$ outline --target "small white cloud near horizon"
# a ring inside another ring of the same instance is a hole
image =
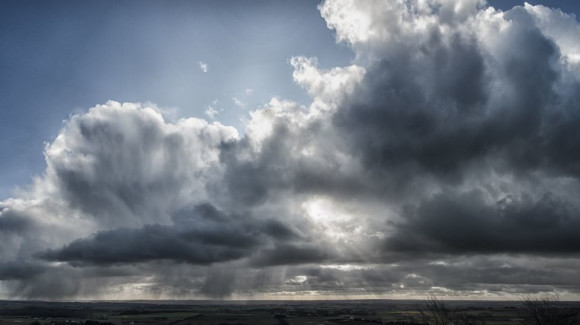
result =
[[[252,95],[253,91],[253,89],[251,88],[246,88],[245,90],[244,88],[244,93],[249,96]]]
[[[202,72],[207,73],[208,71],[208,65],[207,63],[202,61],[198,61],[198,64]]]

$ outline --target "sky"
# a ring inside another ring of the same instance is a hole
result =
[[[516,299],[529,294],[558,293],[564,299],[580,299],[580,199],[580,46],[579,3],[575,1],[393,0],[259,1],[4,1],[0,6],[0,192],[0,299],[293,299],[423,298],[428,294],[461,299]]]

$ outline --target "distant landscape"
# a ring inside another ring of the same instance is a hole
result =
[[[501,324],[580,324],[580,302],[562,302],[544,298],[518,301],[446,301],[433,297],[422,300],[368,300],[346,301],[169,301],[52,302],[32,301],[0,301],[0,324],[85,324],[89,325],[108,324],[193,324],[231,325],[254,324],[258,325],[309,324]],[[531,310],[533,303],[546,303],[543,310]]]

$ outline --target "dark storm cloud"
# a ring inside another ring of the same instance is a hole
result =
[[[298,244],[300,245],[283,243],[277,245],[273,248],[263,250],[249,262],[255,266],[285,265],[291,265],[315,263],[323,263],[331,259],[331,254],[326,250],[313,244]]]
[[[437,30],[433,30],[427,41],[419,45],[420,55],[410,56],[406,53],[382,58],[369,69],[356,95],[340,109],[334,117],[334,122],[354,151],[368,167],[379,172],[395,172],[405,177],[427,173],[459,182],[465,167],[475,161],[500,152],[509,160],[510,168],[537,168],[541,157],[556,162],[557,154],[547,155],[551,150],[559,151],[550,132],[546,133],[546,127],[553,128],[543,118],[549,115],[556,99],[552,89],[559,74],[551,67],[558,49],[535,28],[522,28],[511,35],[516,43],[507,55],[499,60],[489,58],[480,48],[476,41],[458,33],[450,37],[449,43],[444,41]],[[491,83],[500,83],[502,88],[509,88],[510,92],[498,93]],[[542,145],[542,151],[536,152],[535,143]]]
[[[266,138],[261,141],[259,152],[252,152],[250,138],[245,138],[238,142],[223,143],[220,154],[220,159],[226,168],[223,182],[227,189],[226,195],[242,205],[260,205],[282,191],[292,191],[300,193],[320,192],[324,193],[333,192],[339,193],[347,187],[357,186],[358,179],[337,173],[338,165],[332,162],[333,156],[326,157],[324,152],[319,152],[320,156],[315,159],[305,157],[296,152],[310,145],[319,148],[324,141],[320,136],[324,134],[321,130],[320,121],[314,120],[298,128],[289,117],[280,117],[272,121],[272,133]],[[301,113],[300,109],[296,107],[296,114]],[[251,159],[247,159],[248,152],[251,152]]]
[[[158,260],[171,260],[196,264],[208,264],[237,259],[249,255],[255,247],[259,244],[259,240],[251,229],[239,229],[240,224],[224,224],[229,218],[209,204],[205,204],[197,207],[188,212],[181,211],[174,219],[177,223],[172,226],[156,225],[146,225],[142,228],[132,229],[117,229],[100,232],[89,238],[77,240],[58,250],[42,253],[41,257],[48,260],[63,261],[68,261],[72,263],[105,264],[137,263]]]
[[[21,232],[27,229],[32,226],[32,221],[11,211],[1,211],[0,218],[0,232],[12,233],[16,233]]]
[[[439,260],[418,260],[398,262],[397,264],[365,265],[355,265],[347,269],[335,268],[298,267],[285,270],[286,285],[296,290],[317,290],[321,292],[328,292],[349,294],[362,292],[371,294],[395,294],[407,289],[421,296],[427,291],[445,294],[445,290],[463,291],[477,295],[489,291],[504,293],[527,294],[553,290],[572,291],[577,290],[578,280],[576,275],[578,262],[573,259],[561,261],[557,259],[539,261],[537,265],[549,265],[550,267],[537,268],[524,258],[511,256],[502,258],[482,257],[461,257]]]
[[[300,240],[300,235],[288,226],[278,220],[268,220],[260,221],[244,215],[228,215],[208,203],[179,211],[173,218],[175,225],[146,225],[142,228],[130,229],[123,228],[99,232],[90,237],[76,240],[59,249],[44,252],[38,255],[43,259],[53,261],[65,261],[77,266],[140,263],[158,260],[168,260],[203,265],[235,260],[248,257],[271,242],[282,243],[280,247],[260,253],[260,261],[266,265],[280,264],[282,258],[295,263],[316,261],[314,253],[314,249],[296,247],[286,241]],[[306,255],[300,259],[300,254]]]
[[[236,282],[236,276],[234,270],[224,268],[224,269],[211,270],[213,272],[209,272],[202,287],[200,291],[205,295],[209,297],[214,298],[222,299],[229,296],[235,290],[238,285]]]
[[[580,239],[577,234],[580,230],[580,215],[578,209],[548,193],[539,198],[533,198],[528,196],[516,197],[507,196],[494,204],[486,203],[482,192],[473,191],[468,193],[460,194],[442,193],[422,202],[417,206],[407,206],[404,210],[402,222],[395,225],[396,233],[385,241],[385,249],[397,252],[405,252],[409,254],[447,253],[460,254],[524,253],[535,254],[560,254],[580,252]]]
[[[526,294],[552,290],[573,291],[578,291],[579,280],[576,275],[578,263],[575,259],[566,260],[563,264],[556,259],[539,261],[537,265],[549,265],[550,267],[536,267],[524,258],[511,256],[501,258],[479,257],[458,257],[449,259],[437,260],[419,260],[399,262],[391,265],[387,264],[370,266],[366,265],[358,265],[351,269],[325,268],[311,268],[299,267],[286,271],[287,283],[299,289],[304,289],[334,292],[353,293],[355,288],[364,288],[364,292],[376,294],[395,293],[406,290],[414,291],[420,295],[426,291],[437,292],[444,295],[446,290],[462,291],[472,293],[476,291],[493,291],[505,294],[509,292],[520,294]],[[299,276],[303,277],[300,282],[295,280]]]
[[[56,261],[68,261],[72,263],[104,264],[135,263],[157,260],[173,260],[195,264],[207,264],[241,258],[249,253],[244,246],[251,246],[255,244],[251,238],[242,238],[251,241],[245,243],[237,237],[238,244],[233,247],[232,242],[223,241],[219,239],[220,234],[206,234],[199,238],[192,232],[185,233],[178,229],[157,225],[148,225],[138,229],[118,229],[97,233],[94,237],[87,239],[79,239],[56,251],[50,251],[39,255],[44,259]]]
[[[576,275],[578,264],[577,259],[566,259],[537,257],[537,262],[530,262],[525,256],[478,256],[473,255],[435,260],[418,260],[399,263],[395,266],[383,267],[372,272],[390,276],[383,280],[379,277],[364,277],[371,285],[380,286],[382,282],[390,278],[390,282],[396,285],[402,284],[406,287],[418,289],[443,288],[443,290],[453,290],[464,291],[485,290],[502,292],[506,293],[512,290],[516,293],[535,293],[548,290],[578,290],[579,281]]]
[[[291,163],[283,159],[289,151],[288,145],[290,142],[290,137],[283,136],[289,132],[288,128],[282,125],[274,125],[275,135],[269,139],[262,145],[262,149],[258,156],[250,160],[241,160],[237,157],[244,151],[248,149],[249,144],[246,140],[239,143],[227,143],[222,145],[222,149],[220,153],[220,159],[225,165],[227,169],[224,178],[227,188],[227,192],[231,198],[244,204],[255,205],[263,203],[267,198],[270,192],[287,186],[289,181],[288,176],[288,172],[291,167]]]
[[[42,265],[37,263],[20,261],[13,261],[9,262],[4,262],[0,263],[0,280],[28,280],[44,272],[46,268]]]
[[[574,269],[532,269],[517,266],[513,267],[481,263],[480,265],[458,266],[454,266],[434,265],[421,267],[421,274],[427,278],[432,279],[434,285],[454,289],[463,289],[468,288],[474,284],[485,285],[523,285],[532,283],[537,286],[557,286],[564,287],[568,286],[573,287],[580,285],[580,281],[574,274]]]
[[[12,294],[15,297],[30,299],[62,299],[75,297],[84,291],[95,293],[114,282],[114,276],[108,279],[102,278],[93,278],[83,270],[73,269],[68,266],[46,268],[42,271],[27,278],[16,281],[10,281],[6,282],[6,287]]]
[[[222,143],[220,154],[220,160],[226,169],[224,176],[220,183],[209,187],[221,196],[233,200],[236,206],[260,206],[269,200],[273,200],[281,193],[291,193],[299,195],[318,194],[345,197],[373,195],[374,188],[369,188],[369,183],[364,175],[344,173],[340,171],[341,165],[335,161],[337,150],[334,135],[327,134],[328,130],[324,130],[321,121],[315,119],[299,127],[288,117],[278,117],[272,123],[272,133],[266,138],[261,141],[259,152],[252,152],[251,138],[247,137],[237,142]],[[317,149],[315,157],[300,155],[299,151],[310,146]],[[302,111],[296,108],[297,115]]]

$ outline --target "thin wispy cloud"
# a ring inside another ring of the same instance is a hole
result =
[[[223,110],[218,108],[217,107],[218,101],[216,98],[211,104],[207,106],[206,110],[204,112],[206,116],[213,120],[214,119],[215,119],[218,114]]]
[[[237,98],[236,97],[232,97],[232,100],[235,105],[241,108],[243,108],[247,105],[241,101]]]

